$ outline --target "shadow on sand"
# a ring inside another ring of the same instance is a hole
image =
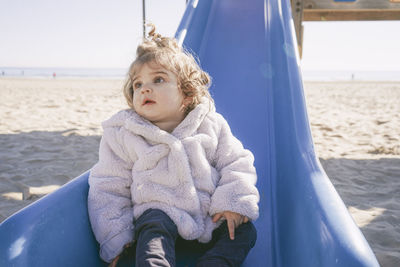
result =
[[[400,266],[400,222],[400,157],[396,158],[362,159],[347,159],[343,158],[333,159],[320,159],[321,163],[336,189],[351,213],[377,257],[378,260],[382,267]]]
[[[76,129],[68,129],[70,130],[53,132],[43,131],[37,131],[15,134],[0,134],[0,214],[0,222],[10,215],[46,194],[51,192],[92,167],[98,161],[98,148],[101,136],[81,136],[76,134]]]

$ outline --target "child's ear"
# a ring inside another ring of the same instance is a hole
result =
[[[193,96],[186,96],[183,101],[183,105],[186,107],[192,103],[193,101]]]

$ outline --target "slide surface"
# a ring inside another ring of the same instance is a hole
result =
[[[316,159],[305,105],[294,31],[290,10],[290,0],[195,0],[189,2],[176,36],[186,47],[198,55],[201,65],[213,78],[212,95],[215,100],[218,112],[222,113],[230,123],[233,132],[255,156],[260,196],[260,217],[255,223],[258,233],[257,243],[242,266],[325,266],[379,266],[367,242],[349,215],[345,206]],[[98,257],[98,247],[90,228],[86,204],[88,187],[87,182],[88,172],[60,189],[14,215],[0,225],[0,266],[105,266]],[[178,266],[194,266],[197,248],[188,248],[177,251]]]

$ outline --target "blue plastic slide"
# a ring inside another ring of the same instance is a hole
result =
[[[293,23],[291,19],[290,0],[194,0],[189,2],[176,36],[188,48],[198,55],[202,66],[213,78],[212,94],[216,102],[217,110],[227,118],[235,135],[255,154],[258,177],[258,186],[261,195],[260,218],[255,222],[258,232],[258,242],[242,266],[324,267],[333,266],[380,266],[362,234],[348,213],[345,206],[321,167],[315,155],[305,104]],[[98,246],[92,234],[88,218],[86,202],[88,189],[87,172],[80,177],[11,217],[0,225],[0,266],[104,266],[98,256]],[[196,248],[180,248],[177,252],[178,266],[192,266],[196,258]]]

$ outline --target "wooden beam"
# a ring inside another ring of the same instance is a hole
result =
[[[310,9],[304,9],[303,21],[365,21],[388,20],[400,20],[400,9],[387,10],[375,9],[370,9],[352,10],[350,9],[346,10]]]
[[[292,14],[296,33],[297,43],[300,58],[302,57],[302,53],[303,33],[304,31],[302,23],[303,19],[303,0],[292,0],[291,2]]]
[[[329,0],[291,0],[291,4],[293,19],[295,26],[297,40],[300,57],[302,56],[303,28],[302,21],[365,21],[388,20],[400,20],[400,0],[358,0],[349,2]]]
[[[400,9],[400,0],[358,0],[354,2],[336,2],[333,0],[304,0],[304,9],[319,9],[350,10],[373,9]]]
[[[358,0],[354,2],[336,2],[333,0],[304,0],[304,8],[303,21],[349,21],[394,20],[400,20],[400,0]]]

